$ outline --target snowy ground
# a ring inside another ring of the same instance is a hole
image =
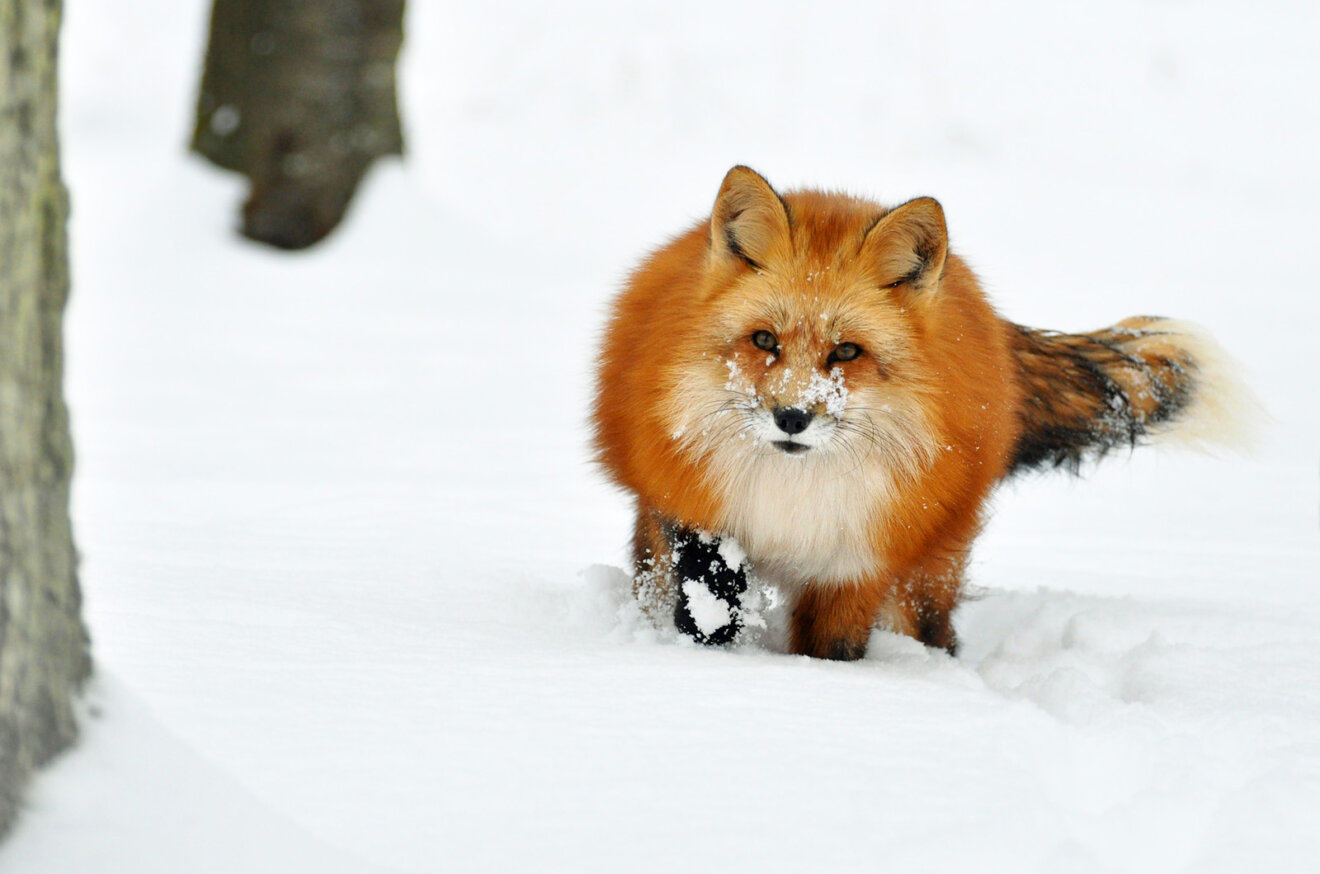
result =
[[[1312,264],[1320,148],[1320,8],[1307,3],[831,4],[823,10],[784,4],[410,4],[403,86],[410,156],[373,174],[340,234],[316,252],[292,256],[251,248],[230,232],[239,185],[183,154],[207,11],[201,0],[66,0],[64,138],[76,214],[68,380],[80,459],[74,508],[99,677],[90,692],[83,744],[35,783],[26,817],[0,855],[0,874],[665,870],[1306,871],[1320,870],[1320,476],[1320,395],[1313,376],[1320,301]],[[929,192],[944,201],[955,245],[978,269],[1003,313],[1026,324],[1082,330],[1148,311],[1201,321],[1237,355],[1273,418],[1255,458],[1137,452],[1077,481],[1035,477],[1003,490],[973,567],[979,594],[956,617],[965,652],[956,660],[877,631],[866,662],[834,665],[784,655],[767,646],[713,652],[667,640],[636,620],[622,572],[630,509],[589,467],[583,430],[594,344],[608,298],[635,257],[708,209],[724,170],[743,161],[781,185],[839,186],[894,201]]]

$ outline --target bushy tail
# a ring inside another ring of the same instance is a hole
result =
[[[1133,447],[1152,438],[1170,437],[1195,444],[1242,444],[1249,437],[1251,399],[1235,377],[1235,368],[1213,341],[1193,325],[1152,317],[1133,317],[1101,330],[1085,334],[1066,334],[1014,326],[1014,354],[1024,395],[1019,413],[1022,429],[1009,472],[1062,467],[1076,473],[1084,461],[1100,458],[1115,447]]]

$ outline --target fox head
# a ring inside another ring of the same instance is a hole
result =
[[[738,165],[726,175],[713,207],[699,305],[705,309],[693,336],[682,338],[669,383],[674,386],[667,414],[672,436],[722,480],[734,480],[766,466],[785,476],[847,475],[850,471],[884,469],[890,477],[912,476],[929,463],[933,450],[929,374],[932,363],[922,358],[921,335],[932,328],[932,303],[938,299],[947,256],[947,234],[942,207],[932,198],[919,198],[892,209],[851,197],[807,191],[780,195],[756,172]]]

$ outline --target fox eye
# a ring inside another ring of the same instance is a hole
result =
[[[903,284],[915,282],[920,276],[922,271],[920,265],[909,273],[887,284],[880,287],[884,290],[888,290],[897,288]]]
[[[759,330],[754,333],[751,338],[754,345],[763,350],[773,352],[777,350],[778,346],[778,341],[774,334],[765,330]]]
[[[850,342],[846,342],[838,345],[832,350],[827,359],[827,363],[832,363],[850,361],[858,357],[862,351],[858,345]]]

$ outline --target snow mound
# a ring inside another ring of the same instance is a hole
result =
[[[85,693],[81,740],[76,753],[59,759],[37,782],[26,803],[26,811],[0,856],[2,874],[86,874],[97,871],[142,874],[230,874],[237,871],[265,874],[314,871],[324,874],[388,874],[391,869],[357,859],[352,854],[307,832],[283,814],[269,807],[195,750],[172,735],[118,679],[101,671]]]

